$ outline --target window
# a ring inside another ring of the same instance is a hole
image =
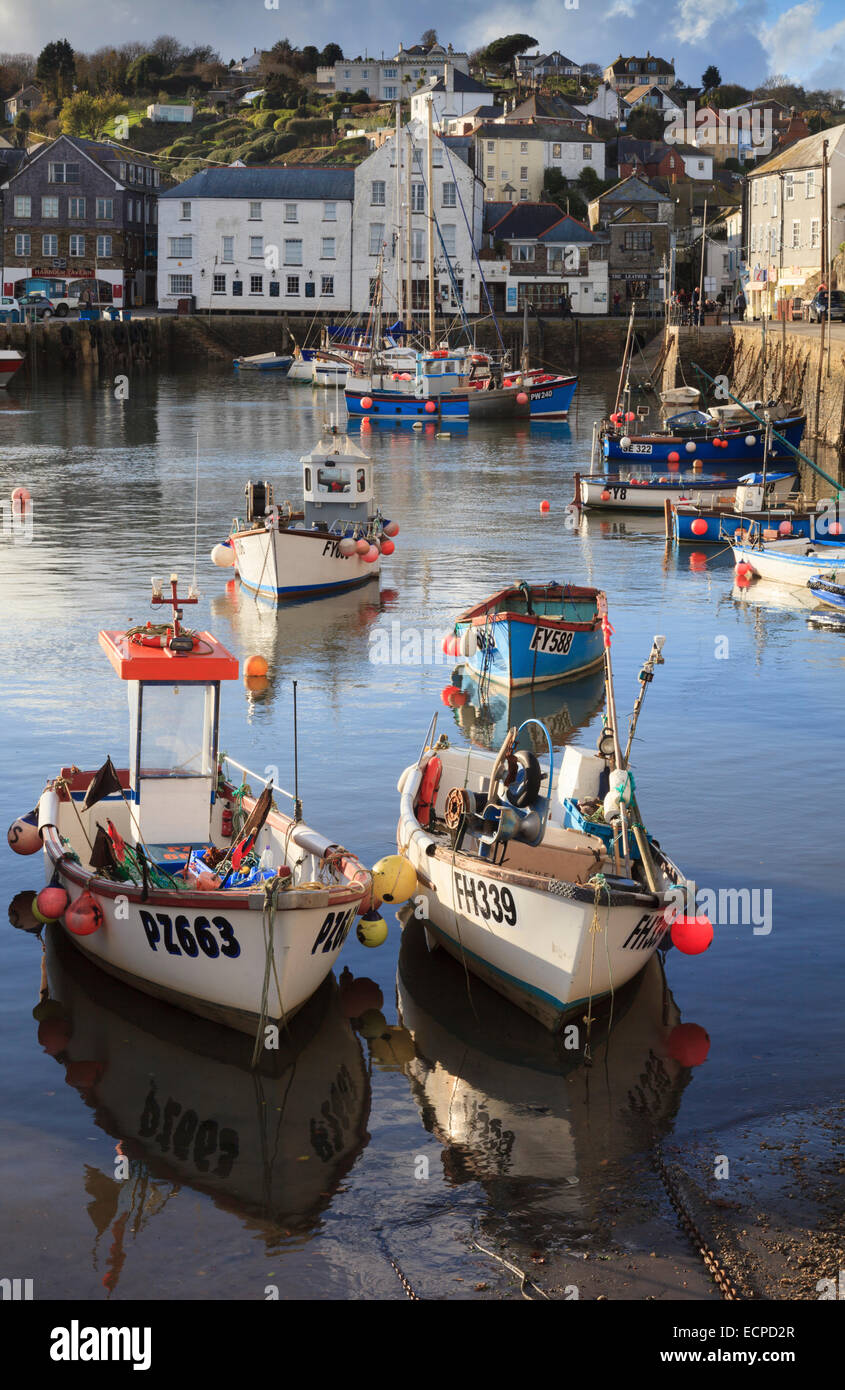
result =
[[[30,234],[19,234],[15,235],[15,255],[19,257],[28,257],[30,253],[31,239]]]
[[[433,149],[432,156],[432,163],[434,167],[442,167],[443,163],[443,149],[438,145]],[[443,119],[444,121],[450,118],[448,114],[444,113]]]
[[[284,221],[287,223],[296,223],[298,220],[298,205],[294,203],[286,203]]]
[[[528,201],[529,197],[529,187],[521,187],[519,196],[521,201]]]
[[[455,224],[442,224],[441,229],[442,240],[445,253],[450,257],[456,257],[456,233],[457,229]]]
[[[444,182],[443,185],[442,203],[443,207],[456,207],[456,184],[453,182]]]
[[[369,68],[362,68],[361,73],[362,78],[369,78]]]
[[[254,274],[250,276],[250,295],[259,295],[263,294],[263,276]]]
[[[170,237],[168,243],[168,256],[171,258],[190,258],[192,255],[192,236],[188,236]]]
[[[764,178],[761,182],[761,200],[764,205],[768,200],[768,180]]]
[[[269,286],[269,291],[270,297],[279,297],[280,293],[280,285],[279,281],[275,279],[271,279]]]
[[[249,201],[249,220],[262,220],[262,205],[260,201]]]
[[[378,255],[381,250],[384,237],[384,224],[378,223],[370,223],[369,228],[369,255]]]
[[[426,240],[424,231],[421,229],[413,229],[412,236],[412,261],[417,262],[422,262],[425,257],[425,244]]]
[[[221,259],[223,263],[232,263],[234,259],[234,236],[223,236],[222,241],[222,252]]]
[[[31,196],[15,196],[14,201],[14,217],[31,217]]]
[[[218,294],[224,294],[226,291],[226,275],[224,274],[215,273],[213,276],[213,293]]]
[[[171,274],[169,277],[169,294],[179,296],[188,296],[192,294],[192,275],[188,274]]]
[[[810,223],[810,244],[811,248],[816,248],[820,246],[820,220],[813,218]]]
[[[395,78],[397,75],[397,69],[394,67],[385,67],[383,73],[384,77],[388,78]]]
[[[80,164],[76,162],[50,162],[48,168],[48,179],[49,183],[63,184],[76,183],[80,182]]]
[[[393,100],[398,98],[398,87],[389,85],[384,87],[384,96],[386,100]]]
[[[113,199],[109,198],[96,198],[96,220],[113,220]]]
[[[58,237],[54,234],[46,234],[42,236],[42,256],[58,256]]]
[[[371,205],[376,206],[385,206],[385,182],[380,180],[371,182]]]
[[[86,199],[83,197],[73,197],[69,199],[69,218],[73,220],[80,220],[84,218],[86,214]]]
[[[512,249],[512,260],[518,263],[527,263],[534,262],[535,258],[535,247],[532,245],[514,245]]]
[[[808,170],[806,174],[806,184],[805,186],[807,198],[813,197],[815,193],[815,174],[813,170]]]
[[[335,259],[335,237],[324,237],[321,241],[321,259]]]
[[[99,258],[110,258],[112,255],[112,235],[98,235],[96,245],[96,253]]]
[[[650,251],[652,248],[652,234],[649,230],[643,229],[631,229],[624,232],[624,249],[627,251]]]
[[[181,208],[180,215],[181,220],[191,220],[191,205],[190,201],[182,201],[180,207]]]
[[[286,276],[286,295],[299,295],[299,276],[293,275]]]
[[[591,160],[593,157],[593,149],[591,144],[586,144],[582,146],[582,158],[585,160]]]
[[[49,219],[58,218],[59,214],[59,201],[58,197],[49,196],[51,197],[42,197],[41,202],[41,215],[44,220]]]
[[[412,183],[412,191],[411,204],[413,213],[425,213],[425,186],[421,183]]]
[[[794,250],[800,246],[800,220],[792,220],[792,232],[791,245]]]
[[[528,142],[521,142],[520,147],[520,153],[524,154],[528,152]]]
[[[488,152],[493,152],[495,149],[495,142],[492,140],[488,140],[487,144],[487,148]]]
[[[785,175],[785,199],[790,201],[794,199],[794,175],[790,173]]]
[[[125,163],[121,162],[118,167],[119,167],[119,178],[121,182],[126,181],[127,171],[127,167]]]
[[[151,186],[153,181],[153,170],[151,166],[146,168],[146,184]]]
[[[263,236],[249,236],[249,258],[263,258],[264,252],[264,240]]]
[[[487,165],[487,176],[488,180],[493,180],[495,177],[495,165]]]
[[[85,239],[84,235],[78,234],[71,234],[69,238],[69,256],[75,258],[82,258],[85,254]]]
[[[303,265],[302,239],[286,239],[284,243],[284,263],[287,265]]]
[[[333,296],[334,292],[334,277],[330,275],[323,275],[321,278],[321,296],[326,297]]]
[[[324,204],[323,220],[334,222],[337,220],[336,203],[334,202],[328,202]]]
[[[524,181],[528,179],[528,166],[520,166],[520,179]]]
[[[752,205],[757,205],[758,201],[758,181],[754,180],[752,183]]]

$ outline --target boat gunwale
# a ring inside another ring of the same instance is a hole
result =
[[[551,617],[539,614],[523,614],[506,610],[490,613],[491,606],[511,598],[516,598],[524,592],[520,589],[510,586],[462,613],[455,620],[454,627],[461,625],[475,627],[485,625],[489,622],[512,621],[536,625],[541,621],[549,626],[570,630],[587,632],[594,631],[601,621],[600,609],[606,598],[604,591],[585,586],[551,585],[529,585],[531,600],[570,594],[575,601],[594,600],[596,604],[596,613],[593,619],[585,621]]]

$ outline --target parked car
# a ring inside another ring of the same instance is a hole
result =
[[[0,298],[0,321],[7,322],[12,321],[12,315],[17,314],[16,322],[21,320],[20,306],[17,298],[12,296],[2,295]]]
[[[50,317],[55,313],[55,305],[43,292],[33,291],[19,298],[20,309],[28,316],[34,310],[37,319],[42,319]]]
[[[809,304],[809,320],[817,324],[822,317],[828,317],[827,291],[818,291]],[[845,321],[845,291],[833,290],[830,296],[830,312],[829,316],[831,321],[838,319]]]

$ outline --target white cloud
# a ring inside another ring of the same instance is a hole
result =
[[[817,21],[821,6],[816,0],[805,0],[782,13],[772,24],[762,29],[763,39],[770,54],[772,71],[786,72],[799,81],[810,80],[812,85],[819,84],[819,72],[829,71],[828,83],[841,85],[845,60],[845,18],[826,28],[818,28]]]

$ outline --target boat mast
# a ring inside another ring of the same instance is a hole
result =
[[[521,356],[521,370],[523,374],[528,371],[528,299],[526,294],[523,309],[523,336]]]
[[[435,350],[436,344],[434,285],[434,200],[433,177],[433,132],[432,103],[433,99],[430,95],[427,102],[427,174],[428,196],[428,283],[429,317],[429,343],[431,352]]]
[[[395,191],[394,232],[396,288],[397,318],[402,318],[402,304],[403,260],[401,197],[401,126],[400,121],[401,101],[397,99],[394,144],[395,166]]]
[[[412,247],[413,239],[412,232],[413,228],[412,217],[412,177],[414,150],[410,127],[407,132],[406,205],[406,296],[404,320],[408,333],[409,342],[413,329],[413,309],[412,305],[413,273]]]

